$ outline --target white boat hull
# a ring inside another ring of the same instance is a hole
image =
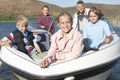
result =
[[[80,79],[82,79],[90,77],[101,74],[106,72],[110,73],[110,71],[112,68],[117,62],[120,56],[120,41],[119,37],[115,34],[114,35],[114,40],[109,44],[102,46],[99,51],[93,52],[95,51],[90,51],[79,58],[67,61],[61,62],[57,62],[52,64],[47,68],[40,68],[38,64],[37,64],[30,58],[25,54],[9,47],[2,47],[0,57],[1,61],[8,65],[9,66],[17,72],[19,72],[28,77],[34,78],[37,79],[54,79],[68,76],[75,75],[79,75]]]

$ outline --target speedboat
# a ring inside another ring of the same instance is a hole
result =
[[[106,80],[106,79],[110,74],[113,67],[117,64],[118,60],[120,57],[120,46],[119,48],[120,42],[120,37],[115,33],[113,33],[113,41],[109,44],[105,44],[100,47],[98,51],[90,51],[85,53],[80,57],[79,58],[65,61],[57,61],[53,63],[47,68],[41,68],[39,65],[40,59],[39,61],[35,61],[32,59],[27,55],[26,54],[19,51],[14,48],[5,46],[1,47],[0,56],[0,60],[5,64],[10,67],[13,72],[21,77],[23,77],[29,80],[40,79],[45,80],[49,80],[60,79],[60,80],[68,78],[72,76],[73,76],[78,79],[83,80]],[[48,51],[50,43],[49,41],[51,35],[52,35],[50,31],[53,21],[53,17],[51,16],[49,17],[43,17],[33,18],[29,18],[29,31],[36,33],[42,37],[42,39],[41,41],[45,46]],[[40,19],[42,21],[43,19],[50,20],[47,26],[46,23],[47,28],[43,28],[44,21],[43,23],[41,23],[39,23]],[[42,24],[42,28],[37,26],[41,24]],[[45,35],[40,35],[43,34]]]
[[[79,58],[65,61],[57,61],[53,63],[46,68],[41,68],[38,63],[33,60],[27,55],[26,54],[19,51],[14,48],[8,47],[5,46],[1,47],[0,60],[5,64],[11,68],[12,70],[18,74],[23,76],[28,79],[38,79],[47,80],[51,80],[68,77],[71,76],[79,77],[80,80],[105,80],[110,74],[113,67],[117,64],[118,60],[120,57],[120,38],[115,32],[113,35],[113,41],[111,43],[102,45],[98,51],[89,51],[85,53],[80,57]]]

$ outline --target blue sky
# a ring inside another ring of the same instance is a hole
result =
[[[38,0],[40,1],[47,2],[48,3],[57,5],[61,7],[71,7],[76,5],[76,2],[79,0]],[[89,3],[87,2],[94,3],[98,3],[107,4],[120,5],[120,0],[82,0],[86,3]]]

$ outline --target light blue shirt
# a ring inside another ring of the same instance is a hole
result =
[[[88,22],[85,26],[84,30],[83,31],[83,35],[84,39],[87,38],[88,40],[88,44],[91,48],[95,48],[95,49],[99,47],[99,46],[104,40],[106,36],[110,36],[111,34],[111,30],[110,32],[109,26],[105,21],[99,20],[94,24],[92,22]]]

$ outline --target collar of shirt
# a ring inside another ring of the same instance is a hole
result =
[[[74,30],[72,28],[71,31],[67,34],[66,38],[71,39],[72,39],[74,34]],[[58,40],[62,39],[63,38],[62,31],[60,29],[58,32]]]

